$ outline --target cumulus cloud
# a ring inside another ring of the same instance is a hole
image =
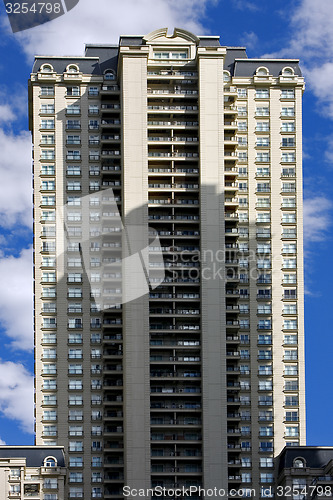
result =
[[[288,43],[285,47],[269,56],[276,57],[290,57],[295,58],[298,54],[302,61],[302,69],[309,87],[323,105],[318,107],[319,112],[333,119],[333,54],[332,50],[333,42],[333,12],[331,0],[317,0],[314,6],[313,0],[302,0],[296,9],[291,13],[290,20],[290,35]]]
[[[29,57],[42,52],[49,55],[66,55],[81,54],[85,43],[116,43],[120,34],[144,34],[161,27],[161,23],[171,28],[178,26],[200,34],[203,29],[202,21],[204,18],[207,5],[217,3],[218,0],[167,0],[124,0],[120,2],[114,3],[109,0],[97,0],[93,3],[89,0],[80,0],[79,4],[65,15],[58,18],[47,24],[16,34],[15,38],[21,43],[22,48]],[[10,32],[8,19],[4,19],[3,23]]]
[[[19,257],[9,256],[0,258],[0,324],[5,330],[6,335],[11,339],[11,346],[16,349],[29,350],[33,348],[33,320],[32,316],[33,312],[32,289],[32,249],[23,249]]]
[[[252,31],[250,32],[245,32],[242,37],[241,39],[241,43],[249,49],[255,49],[257,45],[259,40],[257,34]]]
[[[325,197],[318,196],[316,197],[304,199],[303,215],[304,213],[304,241],[305,245],[312,242],[323,241],[326,237],[332,223],[331,215],[332,205],[333,205],[331,201]]]
[[[0,411],[5,418],[18,421],[22,430],[29,433],[33,433],[33,410],[34,392],[33,377],[22,364],[6,361],[0,361]],[[1,439],[0,444],[5,444]]]
[[[232,0],[232,4],[236,9],[241,10],[247,10],[255,12],[256,11],[260,10],[260,8],[253,2],[246,0]]]
[[[24,131],[18,134],[0,129],[0,176],[1,180],[0,187],[0,224],[7,228],[18,224],[22,224],[29,227],[32,227],[32,202],[31,159],[31,138],[30,133]]]

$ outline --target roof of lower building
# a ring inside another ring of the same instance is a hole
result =
[[[60,467],[65,467],[64,448],[59,446],[52,447],[44,446],[9,446],[0,446],[0,459],[13,458],[26,458],[26,467],[40,467],[44,465],[45,458],[50,457],[54,457],[57,461],[57,465]]]
[[[295,446],[291,447],[285,447],[281,453],[278,458],[278,470],[279,474],[284,468],[289,468],[293,467],[294,460],[297,458],[303,458],[306,463],[306,467],[313,468],[321,468],[325,467],[330,460],[333,460],[333,447],[326,447],[304,446]]]

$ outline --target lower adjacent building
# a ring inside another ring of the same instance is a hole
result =
[[[0,496],[1,500],[66,500],[65,491],[66,469],[65,463],[64,448],[59,446],[55,447],[35,446],[0,446]]]
[[[292,448],[285,448],[277,458],[277,472],[275,488],[276,496],[298,500],[318,500],[324,498],[328,500],[333,499],[333,447],[300,446]]]

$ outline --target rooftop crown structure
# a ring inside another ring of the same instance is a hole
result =
[[[192,498],[210,498],[208,489],[236,490],[232,498],[242,498],[247,487],[259,493],[274,482],[274,459],[285,446],[305,445],[303,318],[302,166],[301,102],[304,82],[297,60],[247,59],[245,48],[221,46],[218,36],[196,36],[182,29],[159,29],[146,36],[121,36],[118,45],[87,45],[84,57],[36,57],[30,81],[30,121],[34,145],[36,444],[65,446],[68,468],[66,499],[123,499],[124,489],[192,488]]]

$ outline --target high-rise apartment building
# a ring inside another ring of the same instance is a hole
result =
[[[284,447],[305,444],[303,317],[302,178],[301,160],[302,148],[301,102],[304,83],[297,60],[247,59],[245,48],[221,46],[217,36],[197,36],[177,28],[171,37],[164,28],[143,36],[122,36],[118,45],[88,45],[84,57],[36,57],[30,83],[30,113],[34,147],[36,444],[65,446],[67,456],[68,498],[135,498],[135,492],[123,492],[124,485],[132,489],[199,487],[231,490],[230,499],[250,495],[240,488],[254,488],[258,499],[274,479],[274,459]]]

